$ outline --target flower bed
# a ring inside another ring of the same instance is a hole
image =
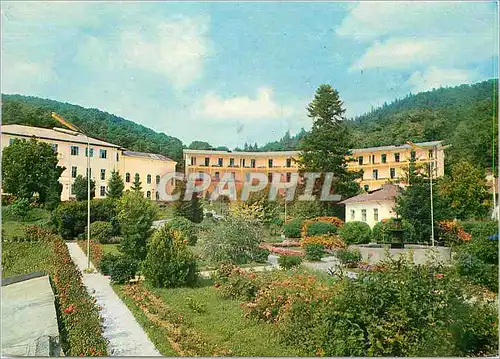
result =
[[[300,242],[296,241],[282,241],[284,242],[275,243],[271,244],[275,247],[300,247]]]
[[[273,253],[275,253],[281,255],[304,256],[303,255],[305,254],[301,251],[283,248],[278,247],[267,244],[261,244],[260,247],[268,250]]]
[[[95,303],[96,300],[89,295],[82,281],[81,273],[71,259],[68,249],[61,237],[52,235],[50,239],[54,253],[53,270],[51,281],[56,298],[56,309],[60,329],[61,339],[61,345],[66,356],[107,356],[107,341],[102,335],[101,318],[99,314],[99,308]]]
[[[103,253],[102,247],[100,243],[92,240],[90,241],[91,263],[98,269],[100,269],[100,263],[102,259]],[[87,241],[85,240],[78,240],[77,242],[80,247],[84,253],[86,256],[87,254]]]
[[[322,244],[325,248],[329,250],[346,248],[347,246],[344,241],[341,240],[338,236],[332,235],[320,235],[316,236],[306,237],[299,243],[302,247],[309,244]]]

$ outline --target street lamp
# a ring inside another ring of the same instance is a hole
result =
[[[430,199],[431,221],[431,244],[434,248],[435,245],[434,234],[434,225],[433,204],[433,181],[432,183],[433,175],[433,164],[435,160],[435,154],[436,145],[432,146],[432,158],[429,162],[429,170],[430,192]],[[423,149],[422,147],[418,146],[412,142],[407,140],[407,144],[411,146],[414,149]]]
[[[90,207],[90,193],[91,189],[90,168],[90,148],[89,137],[79,129],[75,126],[66,121],[61,117],[54,112],[52,112],[51,115],[52,117],[64,126],[69,128],[71,131],[55,127],[54,130],[58,132],[69,134],[75,136],[81,134],[85,136],[87,141],[87,147],[86,151],[87,159],[87,166],[86,170],[87,176],[87,269],[90,270]]]

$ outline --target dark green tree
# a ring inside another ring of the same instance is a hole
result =
[[[358,193],[359,189],[359,185],[354,180],[361,175],[357,172],[350,172],[347,168],[349,151],[351,147],[350,137],[345,122],[343,103],[340,99],[338,92],[329,85],[321,85],[316,92],[314,99],[308,106],[308,115],[313,121],[313,125],[311,130],[303,139],[300,146],[300,155],[298,161],[299,167],[301,172],[320,172],[322,176],[319,181],[320,186],[324,181],[324,177],[325,173],[329,172],[333,173],[335,178],[333,184],[334,192],[344,197],[350,197]]]
[[[57,153],[53,150],[49,144],[32,139],[28,141],[16,139],[14,142],[3,150],[2,163],[2,179],[3,191],[14,195],[20,198],[24,198],[31,200],[36,192],[38,196],[39,203],[47,203],[54,207],[59,202],[62,188],[59,182],[59,178],[65,168],[57,165],[58,163]]]
[[[118,171],[113,170],[111,173],[111,176],[108,182],[108,186],[107,197],[114,198],[119,198],[122,196],[124,188],[124,184],[123,180]]]
[[[137,192],[141,192],[142,190],[142,183],[140,180],[140,176],[137,172],[134,177],[134,180],[131,187],[131,190]]]
[[[189,144],[188,149],[199,150],[208,150],[212,149],[212,147],[208,142],[202,141],[192,141],[190,145]]]
[[[185,185],[183,181],[177,181],[176,186],[179,190],[180,196],[179,200],[175,201],[173,207],[174,211],[174,215],[179,216],[186,218],[195,223],[200,223],[203,219],[203,208],[202,203],[198,194],[193,194],[192,199],[188,201],[184,201]]]
[[[87,177],[84,177],[80,175],[78,175],[75,179],[73,185],[72,193],[76,195],[75,196],[77,201],[83,201],[88,199],[87,197],[88,181]],[[90,186],[91,190],[90,193],[90,197],[91,199],[95,197],[95,181],[91,179],[90,182]]]

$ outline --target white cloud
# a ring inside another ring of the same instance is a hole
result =
[[[175,87],[182,88],[201,76],[204,60],[212,54],[212,47],[208,32],[208,20],[204,18],[185,18],[159,23],[152,29],[143,29],[125,30],[122,39],[122,50],[125,62],[130,67],[153,72],[166,76]]]
[[[477,70],[457,69],[453,68],[449,69],[438,68],[433,66],[429,68],[424,72],[418,71],[413,73],[408,80],[407,83],[412,86],[412,92],[420,92],[430,90],[441,87],[454,86],[461,84],[470,84],[479,81],[481,78]]]
[[[258,89],[255,100],[247,96],[235,97],[227,99],[223,99],[211,92],[205,96],[202,103],[202,111],[203,115],[209,117],[217,119],[239,119],[246,120],[269,119],[277,119],[291,116],[294,111],[291,106],[280,104],[273,100],[273,91],[269,88],[262,87]]]
[[[10,93],[28,93],[31,95],[40,95],[43,88],[52,86],[61,81],[49,63],[37,63],[26,61],[18,62],[8,61],[9,65],[8,69],[2,69],[2,89]]]

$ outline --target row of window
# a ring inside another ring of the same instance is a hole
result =
[[[361,209],[361,221],[366,222],[367,220],[367,210],[365,209]],[[373,210],[373,220],[378,223],[379,217],[378,209],[376,208],[374,209]],[[355,220],[356,218],[356,211],[353,209],[351,209],[350,214],[350,218],[351,220]]]
[[[368,156],[369,163],[373,164],[377,163],[375,161],[376,159],[375,155],[372,155]],[[394,161],[392,162],[400,162],[400,153],[394,153]],[[387,163],[387,154],[381,154],[381,163]],[[411,150],[410,157],[412,161],[416,159],[416,152]],[[364,156],[359,156],[358,159],[358,163],[359,165],[363,165],[364,160]],[[433,150],[429,150],[428,152],[428,156],[429,158],[433,158]]]
[[[224,159],[222,158],[218,158],[217,161],[217,166],[220,167],[224,167]],[[229,162],[229,167],[236,167],[235,164],[235,159],[230,157]],[[205,156],[204,161],[204,166],[210,166],[210,158]],[[256,166],[256,160],[254,159],[250,159],[250,168],[255,168]],[[286,167],[290,168],[291,166],[292,168],[292,161],[289,157],[289,159],[286,159]],[[197,164],[197,158],[195,157],[191,157],[191,165],[193,166]],[[242,158],[240,161],[242,167],[246,167],[246,159]],[[271,168],[273,167],[273,159],[268,159],[268,167]]]
[[[72,178],[76,178],[78,174],[78,170],[76,166],[72,166],[71,174]],[[100,172],[100,178],[101,180],[105,180],[106,178],[106,169],[101,169]],[[90,167],[90,175],[92,175],[92,170]]]
[[[100,197],[102,197],[106,196],[106,186],[100,186]],[[146,193],[146,197],[149,199],[151,199],[151,191],[147,191]],[[159,192],[156,192],[155,195],[156,200],[158,200],[160,199],[159,194]],[[74,194],[74,185],[72,185],[71,188],[71,193]]]
[[[125,182],[127,182],[127,183],[131,182],[131,174],[127,172],[125,175]],[[152,178],[152,177],[149,173],[146,177],[146,180],[147,184],[151,184]],[[159,184],[160,182],[160,175],[156,175],[155,180],[156,184]],[[140,175],[137,173],[134,175],[140,178]]]
[[[286,175],[286,182],[290,182],[291,180],[291,172],[287,172]],[[215,181],[216,180],[220,180],[220,172],[216,171],[214,174]],[[245,178],[247,182],[250,180],[250,173],[245,173]],[[268,177],[268,182],[271,183],[273,174],[269,172]],[[236,174],[235,172],[231,172],[231,176],[234,180],[236,176]]]
[[[390,179],[395,179],[396,177],[396,169],[394,168],[390,168]],[[373,169],[372,172],[372,179],[376,179],[375,180],[379,178],[378,173],[378,169]]]
[[[79,146],[73,146],[73,144],[70,148],[70,152],[72,156],[78,156],[79,154]],[[92,148],[87,149],[85,146],[85,157],[89,156],[90,157],[94,157],[94,149]],[[108,158],[107,157],[107,150],[103,149],[99,149],[99,158],[104,159]],[[116,153],[116,161],[119,161],[119,153]],[[57,146],[56,144],[56,148],[57,150]]]

